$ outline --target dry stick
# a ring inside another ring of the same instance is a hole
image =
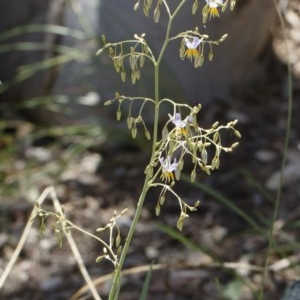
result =
[[[64,226],[62,226],[63,232],[66,237],[74,256],[82,275],[86,282],[95,300],[102,300],[102,299],[98,293],[96,288],[92,280],[89,275],[87,270],[84,264],[82,257],[74,240],[72,236],[70,231],[66,233],[66,230]],[[52,187],[51,192],[50,190],[52,201],[53,199],[53,203],[55,210],[63,216],[63,210],[56,195],[54,188]]]
[[[0,278],[0,289],[1,289],[10,273],[12,268],[14,265],[27,239],[30,230],[32,226],[33,220],[35,217],[38,211],[37,205],[35,205],[31,213],[23,232],[18,244],[13,254],[4,271]],[[50,186],[43,191],[43,192],[38,199],[36,203],[40,205],[43,202],[50,191]]]
[[[135,267],[128,269],[126,269],[121,272],[122,275],[129,275],[149,271],[149,265],[144,265],[142,266]],[[88,291],[88,287],[86,285],[82,287],[74,294],[73,294],[70,300],[75,300],[82,299],[81,296]],[[93,282],[95,286],[99,285],[109,280],[111,280],[112,276],[111,274],[107,274],[95,279]],[[168,266],[164,264],[154,264],[152,268],[153,272],[155,270],[166,269]]]
[[[14,265],[25,243],[32,225],[34,219],[38,213],[38,209],[42,204],[48,195],[50,195],[52,199],[55,210],[63,217],[63,211],[55,192],[54,187],[50,186],[45,189],[40,196],[36,202],[36,204],[33,209],[28,220],[18,244],[12,256],[3,273],[0,278],[0,290],[4,284]],[[63,227],[63,231],[66,237],[82,275],[86,282],[95,300],[102,300],[97,291],[94,284],[89,275],[79,251],[73,238],[70,232],[68,234]]]
[[[178,265],[158,264],[154,264],[152,267],[152,271],[164,269],[173,270],[177,270],[189,268],[192,269],[196,267],[207,267],[216,268],[221,267],[225,269],[232,269],[237,271],[237,272],[242,270],[248,273],[251,272],[260,272],[264,269],[260,266],[254,265],[246,263],[236,262],[225,262],[220,265],[220,263],[212,262],[206,262],[199,264],[195,265],[187,264]],[[121,272],[122,276],[140,273],[149,271],[149,265],[145,265],[136,267],[126,269]],[[85,299],[83,295],[90,289],[86,285],[82,287],[71,296],[70,300],[74,300]],[[93,280],[93,285],[97,286],[111,279],[111,274],[107,274]],[[299,257],[300,262],[300,254]]]

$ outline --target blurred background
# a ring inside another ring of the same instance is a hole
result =
[[[175,41],[167,51],[161,72],[161,96],[192,104],[201,103],[200,124],[207,128],[217,120],[224,123],[234,119],[239,119],[238,128],[242,135],[239,148],[233,153],[222,158],[220,170],[208,177],[199,172],[199,186],[191,186],[186,182],[178,184],[179,193],[188,199],[200,199],[202,203],[198,212],[192,215],[188,221],[184,232],[197,249],[186,246],[178,236],[174,239],[162,229],[158,229],[153,211],[156,204],[156,192],[150,193],[127,267],[153,261],[165,262],[172,266],[168,272],[161,272],[165,282],[154,280],[150,299],[187,299],[211,299],[255,299],[255,288],[261,277],[260,273],[249,269],[243,272],[237,267],[232,272],[216,267],[215,262],[245,262],[261,266],[266,256],[266,237],[261,234],[270,225],[279,175],[287,118],[289,91],[287,63],[291,62],[294,104],[290,143],[279,220],[278,246],[272,257],[272,263],[297,255],[298,236],[300,161],[299,145],[300,49],[300,5],[297,0],[278,0],[277,9],[284,15],[285,29],[281,29],[274,1],[268,0],[239,0],[233,12],[228,9],[219,17],[202,25],[201,11],[205,1],[200,1],[197,13],[191,16],[192,3],[187,3],[175,22],[172,35],[199,26],[199,31],[215,40],[228,33],[226,41],[213,49],[215,58],[210,63],[207,58],[208,49],[203,67],[195,69],[189,60],[181,60],[179,56],[180,41]],[[130,208],[121,229],[126,233],[143,183],[141,179],[147,162],[150,146],[141,133],[134,141],[127,130],[125,109],[120,123],[115,120],[115,106],[104,107],[103,102],[114,97],[115,91],[132,96],[153,97],[153,75],[151,65],[147,63],[141,73],[142,79],[133,86],[129,81],[122,83],[119,74],[115,73],[111,60],[106,55],[96,56],[103,33],[110,42],[133,38],[134,33],[144,34],[154,53],[158,53],[164,39],[166,16],[163,10],[159,24],[153,22],[152,14],[145,19],[141,7],[137,12],[133,11],[134,0],[67,0],[0,0],[0,176],[0,271],[5,266],[15,248],[33,204],[45,187],[54,185],[69,217],[75,223],[93,231],[107,222],[115,209]],[[37,221],[28,242],[3,291],[6,299],[68,299],[83,283],[66,245],[60,250],[50,228],[43,240],[38,237]],[[266,282],[267,299],[280,299],[281,292],[286,283],[298,277],[298,257],[292,266],[273,271],[272,278]],[[111,266],[93,263],[99,254],[97,244],[78,235],[78,242],[90,272],[95,277],[111,271]],[[178,208],[173,198],[166,202],[160,221],[172,227],[176,226]],[[122,299],[136,299],[142,283],[141,277],[129,278]],[[144,117],[151,133],[152,114],[150,109]],[[246,216],[235,210],[229,203],[246,212]],[[98,287],[104,295],[107,291],[107,286]],[[178,262],[185,267],[179,270]]]

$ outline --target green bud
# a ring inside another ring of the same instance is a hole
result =
[[[183,159],[180,159],[178,163],[178,167],[181,171],[183,169],[184,163]]]
[[[118,109],[116,113],[116,118],[119,122],[121,118],[121,114],[122,114],[120,109]]]
[[[107,106],[112,104],[112,100],[108,100],[104,102],[104,105]]]
[[[154,0],[146,0],[145,3],[145,4],[149,10],[151,8],[153,1]]]
[[[166,141],[168,137],[168,132],[169,134],[167,127],[168,126],[164,126],[163,130],[162,131],[162,140],[165,141]]]
[[[195,0],[192,7],[192,14],[194,15],[196,12],[198,8],[198,0]]]
[[[154,13],[154,22],[157,23],[159,22],[160,14],[160,9],[159,5],[155,8]]]
[[[203,65],[204,61],[204,57],[203,52],[199,55],[198,60],[200,61],[197,63],[197,67],[201,67]]]
[[[128,210],[128,208],[126,208],[122,210],[120,214],[121,216],[125,215]]]
[[[230,10],[233,10],[235,7],[236,1],[235,0],[231,0],[230,3]]]
[[[189,217],[186,213],[182,212],[181,212],[180,216],[177,222],[177,228],[181,231],[183,227],[183,222],[185,218]]]
[[[224,34],[219,40],[219,42],[223,42],[228,36],[228,34]]]
[[[180,180],[181,171],[179,167],[178,166],[175,170],[175,176],[176,180]]]
[[[132,117],[128,116],[127,119],[127,123],[128,129],[131,129],[132,127]]]
[[[143,52],[146,54],[150,53],[149,52],[148,46],[144,45],[142,45],[143,49]]]
[[[220,136],[219,132],[215,132],[214,137],[213,135],[213,140],[216,144],[219,140],[220,138]]]
[[[226,10],[228,1],[227,1],[222,5],[221,10],[223,12]]]
[[[144,65],[145,61],[145,56],[143,55],[141,55],[139,59],[139,65],[141,69]]]
[[[182,60],[184,59],[185,49],[185,43],[184,39],[182,39],[180,45],[179,52],[179,56]]]
[[[194,164],[198,163],[196,162],[198,161],[196,156],[193,156],[192,159],[192,163]]]
[[[207,175],[210,175],[211,173],[210,171],[210,167],[206,166],[201,166],[201,169],[205,172],[206,172]]]
[[[153,176],[153,167],[150,165],[148,165],[146,169],[146,172],[145,173],[149,175],[150,178],[154,177]]]
[[[133,85],[136,83],[136,72],[134,71],[132,71],[131,76],[131,81]]]
[[[119,247],[121,240],[121,238],[119,234],[118,234],[116,238],[115,244],[117,248],[118,247]]]
[[[241,138],[241,135],[239,131],[234,129],[234,134],[239,138]]]
[[[220,161],[218,156],[215,156],[212,160],[212,169],[218,169],[219,167]]]
[[[135,2],[134,9],[134,11],[137,11],[139,7],[139,0],[136,4]]]
[[[147,130],[145,130],[145,135],[148,140],[151,140],[151,136],[149,131]]]
[[[137,130],[136,125],[134,125],[131,132],[132,133],[132,137],[135,139],[136,138]]]
[[[191,173],[191,179],[190,179],[192,183],[195,181],[196,177],[196,171],[194,168],[193,171]]]
[[[122,251],[122,246],[119,246],[117,249],[117,255],[120,255]]]
[[[177,229],[180,231],[182,231],[183,227],[183,221],[180,217],[177,222]]]
[[[96,263],[100,263],[105,257],[105,255],[103,255],[96,258]]]
[[[145,5],[144,4],[143,9],[144,14],[147,18],[149,15],[149,10],[147,6]]]
[[[101,55],[104,50],[104,48],[99,49],[96,53],[96,56]]]
[[[136,79],[138,79],[139,81],[140,77],[140,70],[138,69],[135,70],[136,74]]]
[[[111,47],[110,46],[108,50],[110,55],[114,56],[114,52],[115,53],[113,48]]]
[[[155,213],[157,217],[158,216],[160,215],[161,208],[159,204],[158,203],[155,209]]]
[[[203,20],[202,20],[204,24],[207,22],[208,17],[209,13],[209,9],[208,5],[205,5],[202,10],[202,12]]]
[[[203,145],[202,141],[198,141],[197,144],[198,150],[201,152],[203,148]]]
[[[136,68],[137,61],[136,57],[134,53],[132,53],[129,58],[130,67],[133,72]]]
[[[126,80],[126,71],[123,69],[121,72],[121,78],[124,83]]]
[[[179,55],[182,60],[184,59],[185,55],[185,48],[184,44],[181,44],[179,51]]]
[[[97,228],[96,231],[98,232],[102,232],[107,228],[103,227],[99,227],[101,228]]]
[[[200,206],[200,200],[197,200],[195,204],[194,205],[195,209],[196,208]]]
[[[233,149],[236,148],[239,144],[239,142],[235,142],[235,143],[231,145],[232,150]]]
[[[203,148],[201,152],[201,158],[204,164],[206,165],[207,163],[208,158],[207,157],[207,153],[206,148]]]

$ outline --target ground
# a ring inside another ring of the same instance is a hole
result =
[[[265,282],[265,299],[279,300],[286,284],[298,278],[299,205],[300,159],[299,145],[300,125],[297,117],[300,111],[299,50],[299,23],[295,23],[296,2],[295,0],[288,18],[288,42],[292,45],[293,69],[293,117],[280,205],[275,228],[275,245],[271,253],[267,253],[268,240],[266,234],[272,219],[279,180],[278,173],[281,167],[288,112],[288,98],[287,67],[278,61],[286,62],[280,36],[274,40],[276,57],[264,58],[266,72],[261,80],[233,93],[231,102],[215,103],[206,114],[204,106],[202,114],[203,123],[210,124],[216,120],[224,122],[237,118],[239,131],[243,134],[239,146],[233,153],[222,156],[220,169],[209,176],[199,173],[197,178],[198,186],[185,181],[178,183],[178,191],[187,202],[200,199],[201,204],[197,212],[191,213],[181,234],[175,229],[179,211],[177,204],[172,197],[167,199],[159,217],[155,217],[156,191],[150,193],[127,258],[125,268],[129,274],[123,276],[123,286],[120,300],[138,299],[148,267],[153,261],[154,267],[148,299],[155,300],[258,299],[257,290],[262,280],[262,269],[268,255],[270,271]],[[71,135],[59,130],[45,129],[24,120],[6,120],[3,124],[3,132],[0,141],[2,150],[0,175],[2,180],[1,197],[0,269],[3,270],[17,245],[35,200],[47,186],[53,185],[67,217],[75,224],[92,233],[109,222],[114,213],[128,207],[128,211],[120,220],[121,235],[123,239],[128,230],[143,181],[143,175],[149,154],[145,149],[129,142],[121,145],[93,142],[102,132],[88,128]],[[39,237],[40,223],[36,217],[26,243],[2,290],[2,299],[54,299],[92,299],[75,293],[85,285],[65,238],[60,249],[49,220],[43,239]],[[112,265],[107,261],[95,263],[96,258],[102,253],[102,245],[77,231],[72,231],[91,276],[97,280],[97,287],[105,300],[109,289],[110,280],[104,276],[113,271]],[[53,210],[50,199],[46,199],[44,209]],[[241,209],[247,216],[239,212],[236,208]]]

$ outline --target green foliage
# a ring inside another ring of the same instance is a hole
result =
[[[143,286],[143,287],[139,300],[146,300],[147,298],[148,291],[150,286],[150,283],[153,271],[152,269],[153,265],[153,262],[149,267],[149,269],[146,276]]]

